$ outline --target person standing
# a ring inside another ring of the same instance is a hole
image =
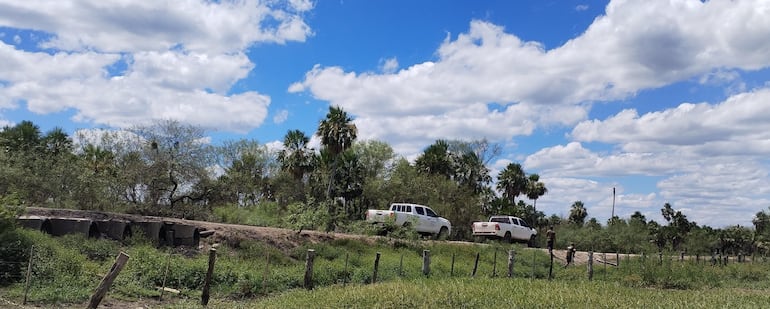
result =
[[[567,247],[566,256],[566,263],[564,266],[565,268],[571,264],[573,263],[574,257],[576,250],[574,243],[574,242]]]

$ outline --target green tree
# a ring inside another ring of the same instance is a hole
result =
[[[211,173],[207,169],[215,163],[214,148],[205,141],[204,130],[199,127],[188,125],[172,120],[162,120],[149,125],[135,127],[130,130],[136,137],[133,141],[141,145],[140,151],[141,161],[145,162],[147,169],[142,171],[141,179],[142,183],[133,184],[141,188],[143,199],[154,209],[146,209],[151,214],[159,214],[166,212],[170,215],[182,215],[173,209],[178,205],[191,205],[204,201],[212,193],[213,187],[201,187],[200,184],[210,184]]]
[[[343,110],[339,107],[330,107],[326,117],[320,122],[318,130],[316,134],[320,137],[323,148],[320,160],[326,162],[325,167],[331,161],[330,172],[327,179],[328,185],[326,192],[326,196],[330,199],[337,196],[333,195],[333,190],[336,186],[335,181],[337,178],[337,169],[340,163],[340,155],[352,147],[357,137],[357,129],[351,117]],[[337,208],[339,203],[333,202],[325,203],[329,208],[328,212],[331,218],[327,227],[327,231],[336,227],[337,223],[338,213]],[[339,187],[346,187],[351,184],[340,184]]]
[[[577,226],[583,226],[588,215],[588,213],[582,201],[576,201],[571,205],[570,213],[568,218],[568,222]]]
[[[533,206],[536,210],[536,201],[548,192],[548,190],[543,182],[540,181],[540,176],[537,174],[530,174],[527,182],[526,189],[526,194],[529,199],[533,200]]]
[[[520,164],[518,163],[509,163],[498,175],[498,180],[497,187],[498,191],[502,192],[502,196],[506,199],[510,201],[511,205],[516,205],[515,198],[524,193],[526,193],[527,185],[527,178]]]
[[[279,154],[279,160],[281,163],[281,168],[292,175],[295,180],[299,181],[303,179],[305,175],[313,170],[314,155],[312,149],[308,148],[308,144],[310,139],[305,133],[299,130],[291,130],[284,136],[283,143],[283,148]]]
[[[448,179],[452,177],[454,173],[453,161],[452,156],[449,151],[449,143],[445,140],[438,140],[426,148],[423,152],[415,161],[415,166],[419,171],[427,174],[440,175]]]

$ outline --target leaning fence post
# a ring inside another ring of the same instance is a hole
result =
[[[474,265],[472,272],[471,277],[475,277],[477,270],[480,254],[481,253],[477,253],[475,260]]]
[[[593,251],[589,251],[588,256],[588,277],[589,281],[591,281],[593,277]]]
[[[422,271],[425,276],[429,276],[430,270],[430,250],[423,250],[423,264]]]
[[[376,283],[378,271],[379,264],[381,252],[376,252],[376,255],[374,263],[374,267],[373,271],[372,282],[373,284]]]
[[[162,284],[160,293],[159,298],[159,300],[162,300],[166,286],[166,280],[169,268],[171,252],[167,256],[165,268],[164,273],[162,280]]]
[[[313,265],[314,261],[315,251],[314,249],[308,249],[307,251],[306,264],[306,268],[304,278],[304,287],[309,290],[313,290],[313,284],[312,280],[313,274]]]
[[[112,266],[109,272],[104,277],[89,301],[88,309],[93,309],[97,308],[99,304],[106,294],[109,288],[115,279],[119,274],[127,262],[129,258],[129,256],[123,252],[120,252],[115,262]]]
[[[208,268],[204,283],[203,289],[201,297],[201,303],[203,306],[207,306],[210,296],[209,292],[211,279],[213,276],[214,267],[216,259],[216,255],[217,249],[215,248],[210,248],[209,253]]]
[[[509,278],[513,277],[514,262],[515,256],[515,251],[513,250],[509,250],[508,253],[508,270],[507,275]]]
[[[27,301],[27,298],[29,287],[31,277],[31,273],[33,260],[34,250],[34,246],[31,246],[30,251],[28,266],[26,274],[25,285],[24,294],[23,305],[26,305]]]

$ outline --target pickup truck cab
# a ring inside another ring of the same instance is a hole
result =
[[[473,236],[477,239],[491,238],[500,239],[506,242],[520,241],[521,242],[527,242],[529,246],[533,246],[537,231],[529,226],[523,219],[512,216],[491,216],[487,222],[474,222],[472,225]]]
[[[444,239],[450,235],[451,231],[451,225],[450,221],[437,215],[430,207],[418,204],[402,203],[392,203],[388,210],[381,210],[369,209],[366,213],[366,221],[375,224],[383,225],[387,222],[392,222],[394,226],[410,227],[414,228],[417,233],[431,235],[438,239]]]

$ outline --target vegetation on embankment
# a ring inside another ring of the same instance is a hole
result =
[[[758,260],[754,263],[733,263],[723,266],[664,258],[662,262],[655,257],[622,261],[620,268],[595,264],[593,281],[588,280],[585,265],[562,268],[558,261],[553,270],[554,279],[547,281],[549,260],[545,251],[525,249],[519,245],[487,244],[454,244],[442,242],[407,241],[383,238],[373,244],[351,239],[339,239],[324,243],[301,245],[286,254],[267,243],[244,241],[236,248],[222,246],[218,248],[215,270],[211,285],[211,308],[300,306],[321,305],[331,307],[403,307],[462,306],[515,304],[523,307],[605,305],[628,307],[662,306],[675,307],[692,303],[696,307],[731,305],[747,307],[770,303],[770,266]],[[158,298],[165,278],[165,286],[180,290],[179,294],[165,293],[163,306],[188,308],[198,306],[208,261],[207,251],[178,248],[157,248],[139,236],[124,245],[114,241],[86,239],[80,236],[51,237],[35,231],[14,230],[25,250],[17,250],[28,257],[29,246],[34,244],[33,263],[28,299],[32,305],[84,304],[121,250],[131,258],[109,291],[108,299],[130,302]],[[24,295],[25,262],[0,288],[2,298],[20,303]],[[313,278],[314,291],[306,292],[302,286],[308,249],[316,250]],[[430,276],[426,277],[422,272],[423,250],[431,250]],[[515,249],[513,278],[507,278],[507,252]],[[374,260],[377,252],[381,253],[376,283],[372,285]],[[476,276],[471,278],[477,253],[479,258]],[[0,245],[8,250],[9,244]]]

